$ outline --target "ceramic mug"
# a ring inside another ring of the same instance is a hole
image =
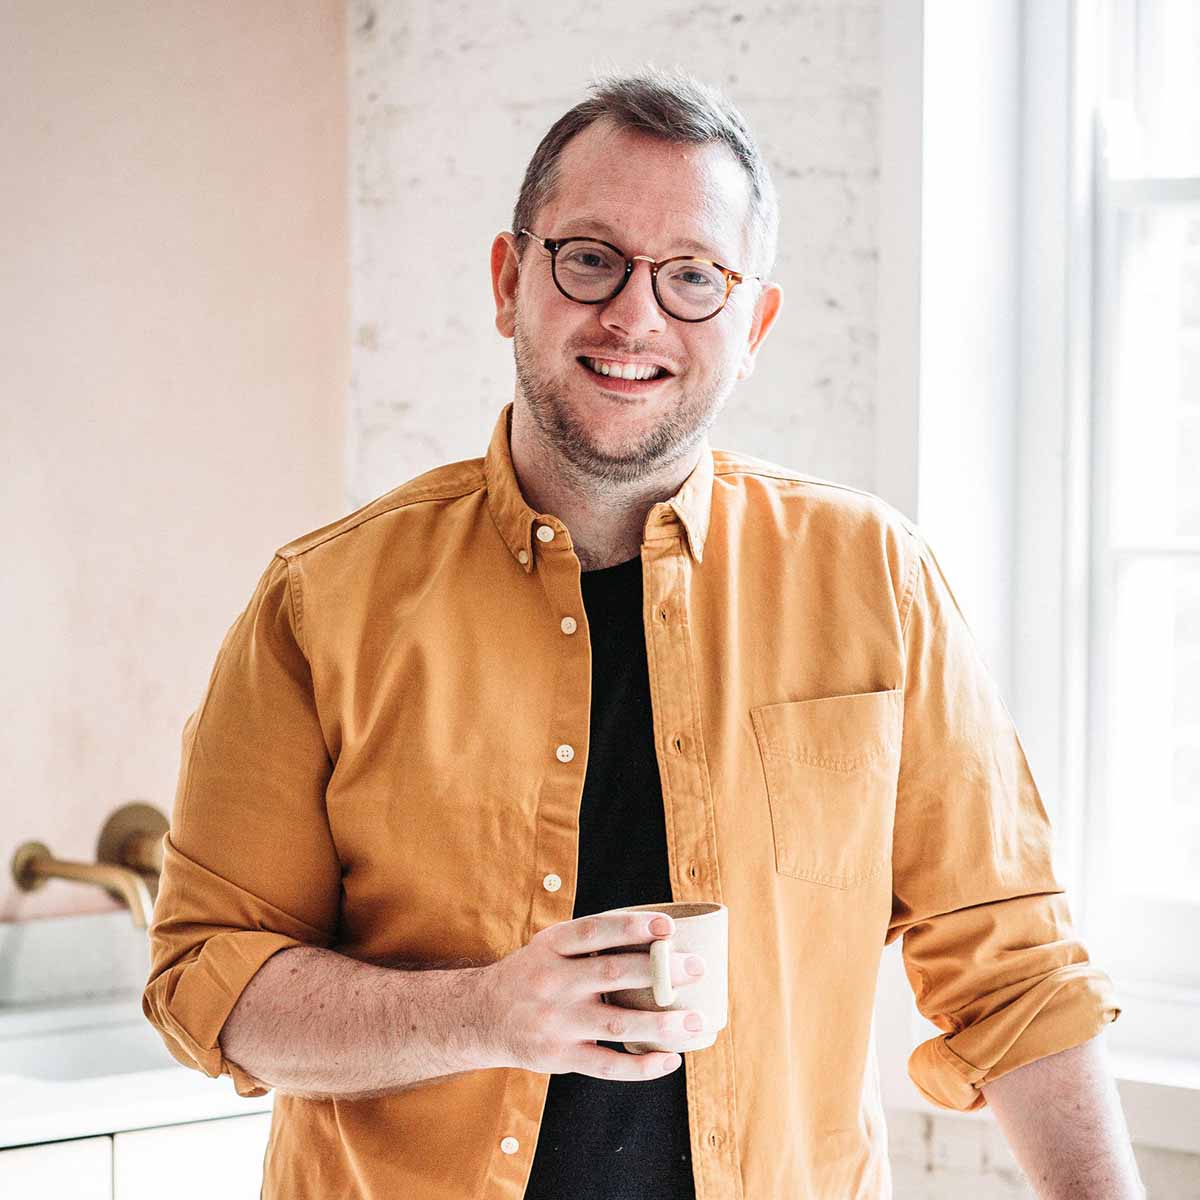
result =
[[[652,986],[618,990],[601,994],[604,1003],[646,1011],[687,1010],[700,1012],[705,1026],[682,1045],[662,1044],[655,1042],[622,1042],[629,1053],[699,1050],[712,1045],[728,1020],[728,907],[720,903],[698,901],[669,902],[625,906],[605,912],[657,912],[670,917],[676,926],[673,933],[650,942],[609,948],[595,954],[642,952],[650,954]],[[677,990],[670,980],[670,957],[676,953],[696,953],[705,960],[705,973],[696,980]]]

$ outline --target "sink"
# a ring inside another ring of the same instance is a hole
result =
[[[166,1048],[158,1032],[143,1018],[139,1024],[106,1024],[88,1028],[65,1029],[57,1032],[0,1039],[0,1075],[16,1075],[48,1081],[78,1080],[175,1067],[179,1065]]]
[[[99,1000],[82,1000],[54,1005],[0,1006],[0,1076],[18,1076],[50,1082],[76,1081],[178,1067],[159,1034],[141,1014],[139,994]]]
[[[177,1061],[142,1012],[142,994],[149,971],[149,949],[144,931],[134,929],[125,910],[54,918],[0,926],[0,1149],[271,1111],[275,1091],[256,1097],[239,1096],[228,1076],[212,1078]]]
[[[142,1015],[140,991],[96,997],[28,1004],[0,1003],[0,1149],[269,1111],[273,1104],[273,1091],[262,1097],[240,1097],[227,1076],[214,1079],[173,1059],[157,1030]]]

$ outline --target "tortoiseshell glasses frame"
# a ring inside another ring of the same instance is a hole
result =
[[[649,264],[653,293],[660,308],[673,319],[693,323],[710,320],[723,310],[735,286],[750,279],[762,280],[762,276],[735,271],[717,262],[692,255],[676,256],[662,260],[655,260],[645,255],[628,256],[617,246],[595,237],[575,236],[563,239],[544,238],[523,228],[516,236],[527,236],[542,246],[550,255],[553,282],[560,293],[573,302],[590,305],[608,303],[620,293],[631,276],[637,261],[645,261]],[[625,264],[624,274],[610,294],[595,300],[581,300],[567,292],[559,281],[557,270],[557,255],[563,247],[574,242],[588,242],[603,246],[613,251]],[[725,280],[725,291],[719,306],[711,313],[702,317],[682,317],[673,312],[663,301],[658,289],[658,271],[668,264],[682,261],[699,262],[720,271]]]

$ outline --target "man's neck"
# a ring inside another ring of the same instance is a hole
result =
[[[628,483],[605,483],[584,475],[544,440],[518,400],[511,414],[510,451],[521,492],[530,507],[541,513],[553,514],[567,526],[583,571],[602,569],[639,556],[646,515],[654,504],[674,496],[708,447],[706,438],[686,458],[669,464],[660,471]]]

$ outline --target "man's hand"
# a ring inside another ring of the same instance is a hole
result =
[[[482,1021],[491,1038],[489,1065],[558,1074],[572,1072],[600,1079],[634,1081],[656,1078],[681,1066],[670,1050],[634,1054],[599,1046],[598,1040],[657,1041],[684,1051],[701,1035],[685,1025],[686,1010],[645,1011],[603,1003],[603,992],[651,985],[650,954],[638,952],[593,954],[622,947],[647,944],[671,932],[653,925],[663,914],[624,911],[586,916],[552,925],[537,932],[530,942],[485,969],[490,977],[485,987],[491,1014]],[[698,978],[687,970],[688,953],[671,953],[671,980],[676,988],[686,987]]]

